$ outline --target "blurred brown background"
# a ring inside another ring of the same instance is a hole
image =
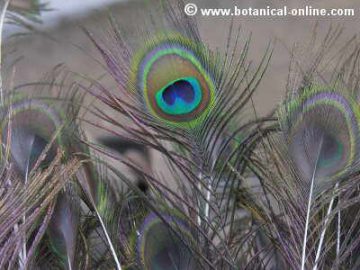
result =
[[[300,8],[307,4],[319,8],[355,8],[355,17],[313,17],[309,18],[301,17],[274,17],[270,18],[250,17],[205,17],[197,16],[201,34],[204,40],[212,48],[224,49],[230,23],[233,18],[235,25],[241,25],[244,37],[252,33],[252,41],[249,58],[255,62],[259,62],[269,41],[276,41],[274,53],[268,70],[255,96],[255,106],[260,114],[266,113],[279,103],[284,94],[285,86],[289,68],[290,50],[294,43],[306,41],[311,36],[314,25],[318,21],[320,34],[325,33],[330,25],[343,25],[345,30],[342,36],[344,42],[351,37],[359,33],[360,25],[360,1],[348,0],[342,1],[334,0],[302,1],[290,0],[240,0],[236,1],[226,0],[218,1],[212,0],[208,1],[192,0],[200,8],[231,8],[235,5],[241,8],[251,7],[256,8],[264,8],[268,5],[275,8],[286,5],[290,8]],[[41,31],[45,31],[45,35],[41,34],[33,34],[18,39],[5,41],[4,50],[6,56],[5,63],[8,67],[16,59],[20,58],[16,65],[16,69],[11,71],[13,85],[39,80],[45,73],[59,63],[65,63],[70,69],[94,78],[101,76],[105,71],[90,57],[100,58],[97,52],[82,31],[77,25],[82,25],[89,28],[94,27],[100,27],[106,21],[107,15],[106,9],[109,9],[126,24],[128,19],[133,22],[136,11],[143,8],[142,1],[116,1],[112,4],[96,6],[97,12],[93,10],[71,15],[60,17],[56,23],[48,23],[41,27]],[[109,82],[109,87],[116,89],[114,82]],[[86,0],[71,1],[75,4],[79,2],[86,3]],[[64,0],[64,3],[69,4],[70,2]]]

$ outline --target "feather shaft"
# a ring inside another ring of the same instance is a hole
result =
[[[316,172],[318,162],[320,155],[323,142],[323,137],[322,137],[319,145],[319,149],[316,162],[315,161],[315,165],[311,180],[311,183],[309,197],[308,201],[306,217],[305,226],[303,243],[302,250],[301,269],[301,270],[305,270],[306,254],[306,246],[308,233],[308,229],[310,221],[310,214],[311,210],[312,198],[314,187]]]
[[[205,213],[205,215],[206,220],[210,220],[209,219],[210,203],[212,187],[212,179],[213,178],[209,177],[206,195]]]
[[[341,234],[341,213],[340,209],[337,213],[337,233],[336,250],[336,261],[338,261],[340,253],[340,249],[341,239],[340,240]],[[338,197],[338,201],[339,203],[339,199]]]
[[[116,254],[115,249],[110,238],[108,233],[107,232],[106,227],[101,216],[97,210],[95,207],[95,209],[96,213],[102,228],[108,243],[110,250],[115,262],[117,269],[118,270],[122,270],[122,268],[118,258]]]
[[[322,247],[326,232],[328,223],[329,221],[329,217],[331,213],[336,196],[332,196],[332,198],[329,204],[327,212],[324,223],[324,229],[323,229],[321,234],[317,251],[315,260],[315,264],[313,268],[313,270],[317,270],[318,266],[318,264],[322,248]],[[334,190],[337,190],[339,183],[337,182]]]
[[[97,179],[92,177],[91,171],[91,167],[87,166],[85,166],[84,172],[86,176],[85,179],[80,180],[80,182],[90,201],[91,206],[93,207],[96,215],[100,223],[102,231],[104,232],[108,247],[109,247],[112,256],[116,265],[116,269],[118,270],[122,270],[122,268],[118,258],[113,244],[107,231],[105,223],[98,209],[96,200],[97,202],[96,187],[93,185],[99,184],[98,180]],[[89,181],[89,179],[93,180],[94,181]]]

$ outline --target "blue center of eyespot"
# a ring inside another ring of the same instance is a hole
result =
[[[186,114],[191,112],[197,108],[201,102],[202,96],[202,90],[199,82],[196,78],[192,77],[185,77],[171,82],[161,89],[156,93],[155,97],[157,104],[164,113],[171,115],[179,115]]]
[[[193,87],[189,81],[183,80],[178,80],[164,89],[162,96],[164,100],[170,106],[175,104],[177,98],[184,100],[187,103],[191,103],[194,99],[195,95]]]

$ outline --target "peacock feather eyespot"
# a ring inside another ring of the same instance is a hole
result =
[[[140,262],[144,269],[151,270],[173,270],[177,269],[181,270],[190,269],[196,269],[196,261],[192,253],[190,246],[194,241],[190,228],[184,220],[177,216],[165,214],[161,215],[161,218],[152,212],[146,216],[138,233],[137,242],[137,255]]]
[[[49,104],[37,100],[21,99],[12,101],[9,106],[5,106],[1,128],[1,140],[5,146],[7,142],[10,142],[11,156],[21,174],[25,175],[27,171],[33,167],[47,146],[56,134],[61,125],[60,117],[57,112],[54,111]],[[42,165],[46,166],[48,164],[54,159],[57,146],[61,145],[60,140],[60,136],[57,136],[55,144],[48,151]]]
[[[287,122],[292,124],[287,128],[286,132],[288,135],[290,152],[299,168],[300,168],[308,178],[316,165],[317,177],[328,178],[338,177],[344,175],[352,166],[356,161],[358,157],[358,152],[360,108],[358,104],[349,96],[343,91],[338,91],[321,87],[313,86],[304,91],[303,95],[288,104],[287,111]]]
[[[129,86],[131,90],[136,88],[147,111],[153,117],[170,126],[181,127],[188,127],[192,128],[198,126],[205,118],[215,103],[215,84],[209,66],[209,62],[206,48],[202,45],[176,34],[162,34],[147,42],[148,46],[134,56]]]

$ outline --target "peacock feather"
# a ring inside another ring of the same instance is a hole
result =
[[[153,213],[149,213],[146,217],[143,222],[138,233],[139,235],[136,244],[137,255],[139,260],[145,269],[195,269],[195,259],[189,247],[187,246],[193,237],[186,223],[180,219],[176,219],[173,215],[164,215],[158,216]],[[181,236],[176,236],[175,232],[176,232]]]
[[[95,111],[96,115],[109,122],[116,129],[120,128],[124,134],[108,131],[122,140],[130,137],[137,143],[153,150],[164,157],[172,179],[161,179],[153,172],[142,172],[150,188],[146,195],[139,195],[153,211],[159,205],[169,208],[185,217],[186,221],[199,230],[199,239],[189,248],[193,252],[204,250],[197,262],[205,268],[228,267],[236,265],[236,258],[231,257],[228,242],[232,242],[236,233],[238,218],[233,215],[238,212],[234,190],[249,173],[246,167],[246,153],[251,152],[257,133],[255,128],[262,121],[241,119],[242,114],[251,109],[251,97],[266,69],[271,53],[270,46],[257,66],[253,68],[246,60],[249,40],[238,37],[227,45],[228,50],[224,55],[211,51],[199,37],[195,21],[188,17],[182,17],[177,12],[179,7],[164,2],[161,9],[169,12],[167,20],[156,21],[145,34],[145,39],[133,44],[125,42],[123,29],[114,19],[110,20],[108,31],[112,33],[109,44],[104,44],[96,38],[94,33],[86,31],[100,52],[107,65],[108,70],[117,84],[121,94],[113,93],[95,81],[89,91],[132,123],[134,128],[126,126],[103,111]],[[129,161],[119,158],[115,159],[141,174],[141,168]],[[132,245],[126,244],[124,249]],[[230,29],[229,36],[234,32]]]
[[[271,40],[259,58],[249,59],[252,40],[231,22],[223,49],[213,49],[206,41],[198,27],[196,18],[183,14],[185,3],[180,0],[146,2],[136,13],[134,21],[123,22],[111,13],[105,26],[83,28],[90,44],[99,54],[87,53],[104,70],[105,76],[93,78],[61,65],[57,66],[38,82],[0,85],[0,151],[0,269],[115,269],[119,270],[278,269],[359,269],[360,234],[359,161],[360,108],[359,101],[359,42],[354,37],[336,49],[342,31],[340,27],[331,28],[318,43],[316,34],[302,50],[291,52],[290,72],[285,85],[286,98],[267,115],[259,117],[254,93],[263,86],[262,81],[270,64],[275,45]],[[29,28],[18,9],[11,6],[9,17]],[[93,130],[101,130],[101,136],[92,136]]]
[[[12,103],[3,114],[2,133],[2,142],[10,142],[10,153],[15,165],[23,176],[27,175],[35,165],[40,156],[52,139],[57,139],[54,137],[61,126],[60,117],[50,106],[45,103],[40,102],[36,100],[29,100],[25,99]],[[51,162],[56,153],[54,146],[53,149],[49,149],[43,162],[45,164]],[[37,126],[33,124],[39,121],[42,124]],[[61,145],[61,141],[56,144]]]
[[[34,264],[34,257],[39,243],[52,219],[56,220],[59,215],[59,208],[54,209],[55,204],[61,204],[61,200],[57,203],[57,194],[64,186],[66,182],[76,171],[80,164],[74,157],[70,157],[61,169],[63,157],[63,144],[59,138],[59,132],[62,126],[59,115],[48,104],[39,100],[22,97],[18,98],[9,98],[9,102],[2,107],[3,121],[1,125],[2,135],[2,151],[1,158],[4,176],[8,175],[7,189],[14,189],[13,194],[19,202],[14,204],[5,196],[2,206],[4,218],[13,211],[19,215],[9,224],[4,223],[3,226],[10,226],[9,228],[3,227],[6,239],[16,239],[13,243],[11,241],[4,246],[3,253],[12,249],[14,253],[19,253],[18,258],[11,256],[2,261],[2,267],[15,267],[24,268]],[[49,230],[55,234],[64,229],[60,223],[55,226],[49,225]],[[63,239],[61,234],[59,242]]]
[[[272,135],[267,136],[261,147],[264,150],[256,154],[263,164],[266,159],[270,167],[266,169],[261,165],[256,168],[256,173],[262,183],[263,192],[272,194],[268,197],[276,203],[262,202],[275,220],[271,224],[269,230],[279,244],[285,264],[297,269],[327,269],[335,263],[337,268],[344,261],[343,254],[349,261],[348,265],[354,265],[355,260],[351,259],[346,249],[357,250],[357,245],[350,247],[342,244],[345,236],[348,232],[353,235],[357,229],[357,221],[351,222],[344,217],[343,213],[354,212],[358,201],[354,192],[348,192],[348,188],[353,185],[358,173],[358,129],[359,105],[356,99],[354,84],[348,81],[348,72],[355,72],[348,68],[344,54],[337,66],[327,72],[331,75],[328,79],[320,73],[320,68],[326,60],[327,52],[320,50],[319,57],[315,58],[308,68],[302,69],[296,80],[290,77],[288,93],[288,97],[279,107],[277,113],[279,126],[275,129],[269,127]],[[338,35],[338,29],[330,29],[325,39],[329,41]],[[348,205],[342,198],[351,196],[354,204]],[[356,53],[357,49],[353,47],[348,55]],[[269,217],[260,212],[264,219]]]
[[[130,91],[138,91],[146,110],[155,118],[169,125],[188,128],[196,127],[197,123],[201,123],[214,105],[216,92],[212,74],[207,73],[210,68],[209,57],[205,47],[181,36],[180,35],[163,34],[148,41],[149,47],[140,52],[134,56],[132,65],[131,76],[129,83]]]
[[[356,169],[358,160],[359,108],[357,102],[344,90],[339,90],[335,84],[334,88],[312,85],[308,89],[304,89],[302,95],[298,98],[292,100],[284,105],[279,114],[281,128],[288,143],[290,156],[294,158],[294,162],[301,172],[299,173],[308,179],[312,177],[327,179],[329,181],[344,175]]]

